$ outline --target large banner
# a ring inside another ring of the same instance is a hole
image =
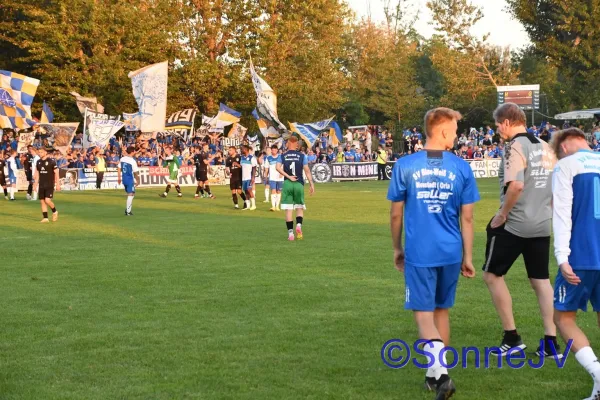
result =
[[[141,123],[140,130],[143,132],[161,132],[165,130],[167,99],[168,71],[168,62],[166,61],[161,63],[153,64],[132,72],[128,75],[132,82],[133,94],[139,107],[141,118]]]
[[[41,124],[41,128],[45,131],[48,136],[48,141],[54,148],[58,150],[64,155],[67,153],[68,148],[69,148],[74,137],[79,123],[63,123]]]
[[[368,163],[337,163],[331,164],[332,172],[332,180],[336,181],[353,180],[362,180],[377,179],[378,169],[377,163],[370,162]]]

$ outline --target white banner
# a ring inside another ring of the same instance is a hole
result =
[[[133,94],[139,107],[141,118],[141,122],[140,127],[142,132],[160,132],[165,130],[167,99],[168,71],[168,62],[166,61],[161,63],[153,64],[132,72],[128,75],[132,82]]]

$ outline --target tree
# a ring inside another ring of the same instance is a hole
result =
[[[562,97],[567,98],[571,108],[596,108],[600,102],[600,61],[597,56],[597,49],[600,44],[600,38],[597,33],[600,28],[600,9],[597,1],[589,1],[577,0],[570,1],[562,0],[540,0],[536,1],[518,0],[508,0],[509,8],[514,16],[523,24],[535,47],[535,53],[541,58],[558,70],[557,78],[562,84]]]

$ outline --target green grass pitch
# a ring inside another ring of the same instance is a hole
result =
[[[282,213],[270,213],[263,201],[263,186],[258,186],[257,212],[233,211],[228,187],[213,188],[218,200],[193,200],[193,188],[183,188],[184,198],[158,198],[162,188],[139,190],[133,206],[134,218],[123,217],[126,196],[123,191],[60,192],[55,197],[61,220],[43,226],[38,202],[24,202],[24,193],[17,194],[18,201],[0,203],[1,316],[0,335],[0,399],[433,399],[433,394],[421,391],[424,372],[411,365],[396,371],[385,366],[380,357],[381,345],[392,337],[414,342],[417,332],[410,312],[403,311],[404,279],[393,267],[386,182],[353,182],[318,185],[315,197],[308,197],[303,241],[289,242]],[[571,354],[562,371],[550,360],[543,369],[475,368],[472,355],[467,369],[457,368],[450,372],[457,385],[456,399],[579,399],[589,396],[593,382]],[[456,307],[451,311],[452,346],[492,346],[500,343],[502,330],[481,277],[485,246],[485,226],[499,204],[497,180],[478,180],[483,199],[476,207],[475,280],[460,279]],[[534,351],[543,332],[535,296],[528,283],[522,260],[509,273],[508,280],[513,296],[517,326],[530,351]],[[589,313],[579,318],[593,345],[599,342],[595,315]],[[553,262],[551,272],[553,281],[557,267]]]

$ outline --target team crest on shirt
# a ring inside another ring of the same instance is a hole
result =
[[[45,165],[48,166],[48,161],[47,162],[46,160]]]

